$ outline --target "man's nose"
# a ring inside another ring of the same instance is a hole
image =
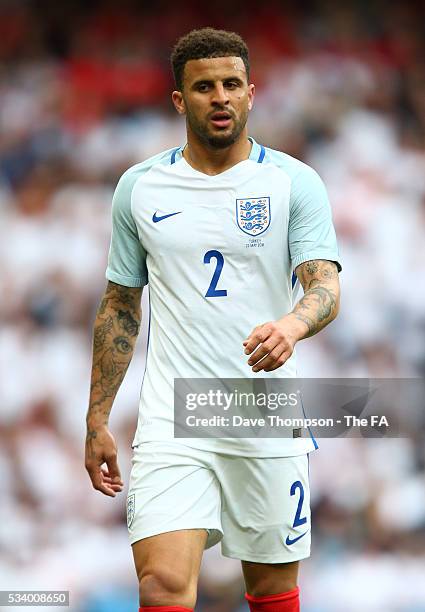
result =
[[[217,104],[224,105],[228,103],[229,99],[228,93],[226,89],[221,82],[217,84],[213,91],[213,95],[212,102],[213,104]]]

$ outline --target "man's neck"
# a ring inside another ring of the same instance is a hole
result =
[[[230,146],[224,149],[216,149],[207,147],[192,135],[188,133],[188,143],[183,151],[183,156],[188,163],[197,171],[213,176],[221,173],[242,161],[248,159],[252,148],[252,143],[248,139],[246,130],[244,130],[238,140]]]

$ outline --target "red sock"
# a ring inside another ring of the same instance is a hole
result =
[[[299,593],[299,586],[288,592],[260,597],[256,597],[246,594],[245,596],[249,604],[250,612],[300,612]]]
[[[139,608],[139,612],[193,612],[193,609],[185,608],[187,607],[175,606],[143,606]]]

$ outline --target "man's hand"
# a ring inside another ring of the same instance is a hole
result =
[[[324,260],[311,260],[301,264],[294,270],[304,289],[304,294],[291,312],[279,320],[265,323],[255,328],[244,342],[245,353],[251,355],[248,362],[254,372],[265,371],[272,371],[283,365],[292,354],[297,341],[315,334],[331,322],[338,315],[340,291],[337,266],[335,262]]]
[[[266,371],[272,371],[283,365],[292,354],[294,349],[295,344],[302,334],[302,329],[299,322],[290,314],[277,321],[268,322],[255,327],[243,344],[245,348],[245,354],[250,354],[251,356],[248,361],[248,365],[252,366],[253,372]]]
[[[115,497],[116,493],[121,491],[123,487],[120,472],[117,461],[117,447],[114,438],[106,426],[102,426],[96,428],[88,427],[87,432],[85,450],[85,466],[88,472],[94,488],[109,496]],[[106,463],[106,468],[101,466]]]

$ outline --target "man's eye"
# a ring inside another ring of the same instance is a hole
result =
[[[208,86],[207,84],[203,84],[198,86],[198,91],[203,92],[204,92],[208,90]]]
[[[227,84],[226,82],[226,87],[230,88],[232,89],[237,87],[239,85],[235,82],[228,82]]]

